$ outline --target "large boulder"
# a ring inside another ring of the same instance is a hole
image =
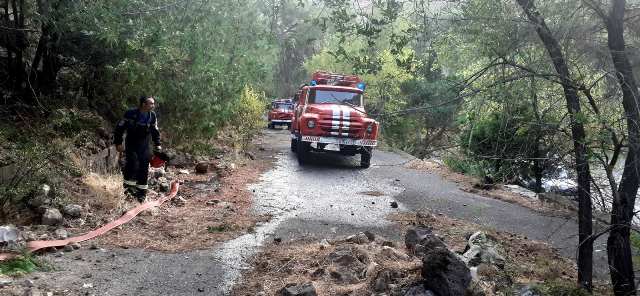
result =
[[[53,225],[51,226],[62,224],[63,220],[63,217],[59,210],[54,208],[47,208],[44,212],[42,216],[42,224],[45,225]]]
[[[446,244],[434,234],[432,232],[430,228],[416,227],[418,228],[412,228],[408,230],[405,236],[405,245],[409,252],[417,256],[421,256],[425,254],[427,250],[438,248],[442,248],[447,249]]]
[[[424,280],[425,288],[432,291],[440,296],[455,296],[464,295],[471,282],[471,277],[469,269],[454,253],[445,248],[434,248],[432,249],[427,249],[423,258],[422,276]]]
[[[279,291],[279,295],[284,296],[317,296],[316,290],[313,284],[313,283],[310,282],[298,285],[294,284],[289,284],[285,287],[283,288]]]

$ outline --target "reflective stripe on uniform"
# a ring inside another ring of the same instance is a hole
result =
[[[136,185],[137,188],[140,189],[144,190],[148,189],[148,185]]]
[[[130,186],[135,186],[137,185],[137,181],[133,180],[135,181],[128,180],[124,180],[124,184]]]

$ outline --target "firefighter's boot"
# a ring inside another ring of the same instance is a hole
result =
[[[147,195],[148,186],[146,185],[137,185],[136,188],[136,192],[134,196],[135,196],[138,201],[142,203],[146,201],[146,193]]]
[[[136,192],[137,192],[136,181],[133,181],[125,180],[123,184],[125,197],[126,196],[135,196]]]

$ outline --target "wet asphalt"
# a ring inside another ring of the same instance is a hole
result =
[[[274,150],[276,165],[261,177],[260,181],[247,189],[254,191],[254,213],[259,214],[271,214],[272,220],[255,226],[255,231],[222,244],[214,249],[172,254],[138,249],[80,250],[57,257],[51,254],[44,257],[57,268],[54,272],[29,275],[42,292],[52,288],[67,289],[70,295],[227,295],[244,270],[250,267],[247,260],[260,252],[261,247],[277,238],[285,240],[332,238],[367,230],[390,239],[401,240],[403,236],[398,227],[384,218],[394,212],[426,209],[507,232],[524,235],[531,239],[548,242],[566,257],[574,258],[577,241],[577,225],[574,219],[550,216],[516,205],[461,191],[456,185],[433,173],[404,168],[403,164],[412,159],[409,155],[378,150],[374,152],[371,169],[359,169],[359,156],[347,157],[334,154],[313,154],[309,165],[299,166],[294,154],[289,151],[289,135],[287,130],[266,130],[262,144],[267,151]],[[606,250],[602,239],[595,244],[595,275],[602,277],[606,272]],[[390,201],[398,201],[399,208],[391,208]]]

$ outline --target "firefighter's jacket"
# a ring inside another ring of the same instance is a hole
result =
[[[123,141],[123,136],[126,132],[125,149],[128,151],[148,151],[149,147],[149,139],[152,139],[154,146],[160,146],[160,136],[157,123],[157,116],[153,111],[149,112],[141,112],[138,108],[128,110],[124,115],[124,117],[117,125],[114,134],[114,145],[120,145]]]

